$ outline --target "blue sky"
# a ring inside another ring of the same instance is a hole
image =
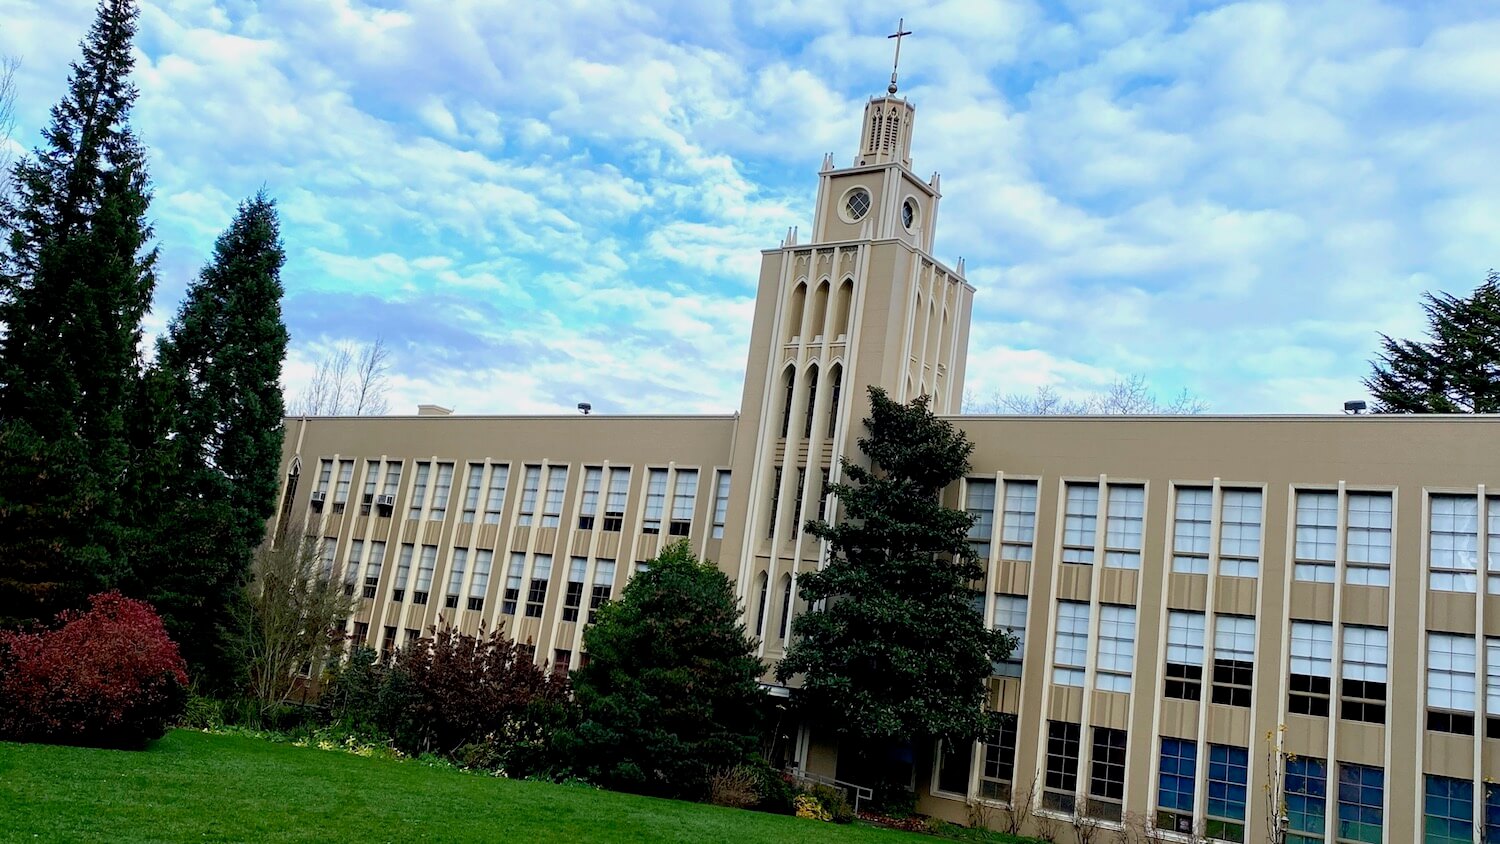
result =
[[[508,3],[456,0],[153,0],[142,4],[136,128],[151,150],[155,221],[164,261],[151,331],[162,327],[238,201],[263,185],[281,202],[287,251],[285,314],[293,336],[286,385],[295,394],[331,344],[383,337],[394,350],[391,407],[401,413],[430,401],[468,412],[565,412],[584,399],[603,412],[729,412],[738,408],[759,249],[774,247],[791,224],[807,230],[822,154],[846,164],[856,150],[861,104],[887,82],[894,17],[906,15],[902,92],[917,105],[913,167],[944,175],[935,254],[950,263],[964,255],[976,295],[967,387],[978,397],[1050,385],[1067,397],[1086,394],[1122,375],[1143,374],[1164,397],[1186,387],[1221,412],[1330,412],[1359,395],[1379,331],[1409,337],[1421,331],[1420,292],[1471,290],[1500,256],[1500,16],[1494,2],[940,2],[879,9],[866,2],[639,3],[620,0]],[[92,14],[92,0],[0,0],[0,53],[21,57],[18,142],[33,146]]]

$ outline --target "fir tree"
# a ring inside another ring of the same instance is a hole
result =
[[[878,750],[926,738],[970,742],[990,725],[983,703],[993,661],[1007,657],[1014,642],[1003,632],[989,629],[975,608],[970,584],[984,576],[965,541],[974,517],[941,504],[942,490],[965,475],[973,446],[962,432],[931,414],[926,396],[902,405],[872,386],[868,434],[858,442],[871,467],[843,460],[845,482],[831,486],[844,511],[839,523],[809,522],[807,532],[829,542],[828,566],[802,575],[800,593],[814,608],[793,620],[793,642],[775,672],[783,683],[801,674],[798,704],[815,720],[844,734],[875,762],[888,757]]]
[[[1374,395],[1376,413],[1500,413],[1500,274],[1492,269],[1485,280],[1468,298],[1444,293],[1424,294],[1422,306],[1429,323],[1430,341],[1397,340],[1382,334],[1382,353],[1372,364],[1373,374],[1364,382]]]
[[[0,447],[0,619],[41,619],[118,580],[122,570],[119,483],[131,459],[126,437],[128,405],[138,383],[141,321],[151,301],[156,253],[147,246],[153,232],[146,219],[150,195],[143,150],[129,127],[129,113],[137,92],[129,80],[137,10],[133,0],[104,0],[70,74],[68,93],[53,109],[42,147],[13,167],[10,196],[0,208],[4,239],[0,255]]]

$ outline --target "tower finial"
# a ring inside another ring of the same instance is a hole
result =
[[[897,78],[897,73],[899,65],[899,58],[901,42],[902,37],[912,34],[912,31],[904,31],[904,18],[899,18],[898,23],[897,32],[887,36],[889,39],[896,39],[895,57],[893,64],[893,69],[888,89],[888,93],[893,95],[898,91]]]

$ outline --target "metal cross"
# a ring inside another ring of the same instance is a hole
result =
[[[901,42],[901,38],[913,34],[912,31],[904,31],[904,18],[899,18],[898,23],[897,32],[887,36],[889,39],[896,39],[895,58],[893,64],[893,70],[888,88],[889,94],[895,94],[897,91],[897,70],[899,66],[899,59]]]

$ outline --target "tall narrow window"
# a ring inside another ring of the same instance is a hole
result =
[[[1477,501],[1474,496],[1448,495],[1435,495],[1430,498],[1429,573],[1429,589],[1474,593],[1477,587],[1477,538],[1478,528]]]
[[[1162,830],[1188,834],[1195,833],[1194,814],[1194,798],[1197,773],[1196,743],[1189,740],[1163,737],[1161,741],[1161,749],[1158,788],[1156,826]]]
[[[565,494],[568,472],[568,466],[549,466],[547,485],[543,506],[541,527],[558,527],[560,523],[560,517]]]
[[[630,478],[630,468],[612,468],[610,472],[609,489],[605,504],[603,530],[613,532],[621,532],[628,494]]]
[[[1028,563],[1032,560],[1037,502],[1037,483],[1033,481],[1008,481],[1004,484],[1005,496],[1003,517],[1001,559]]]
[[[1347,495],[1346,579],[1349,584],[1380,586],[1389,586],[1392,555],[1392,496],[1387,493],[1351,493]]]
[[[1466,635],[1428,633],[1427,686],[1427,729],[1473,736],[1476,687],[1477,659],[1476,639]]]
[[[1485,637],[1486,653],[1486,737],[1490,739],[1500,739],[1500,637]],[[1495,821],[1500,823],[1500,815],[1496,815]],[[1500,842],[1500,838],[1496,838],[1496,842]]]
[[[337,542],[336,538],[326,537],[323,540],[322,569],[322,574],[328,578],[332,578],[334,571],[334,565],[336,560]]]
[[[1500,784],[1486,781],[1484,785],[1484,836],[1481,840],[1488,842],[1500,842]],[[1500,736],[1491,736],[1495,738],[1500,738]]]
[[[828,414],[827,433],[827,439],[832,440],[835,434],[841,391],[842,367],[836,366],[832,371],[832,379]]]
[[[1059,721],[1049,721],[1045,760],[1045,775],[1042,802],[1044,808],[1069,814],[1075,810],[1075,796],[1078,792],[1078,773],[1081,729],[1079,724]]]
[[[1296,530],[1294,578],[1299,581],[1331,583],[1334,579],[1337,539],[1337,492],[1298,491],[1296,495]]]
[[[1025,645],[1028,601],[1027,596],[1003,594],[995,594],[994,599],[994,628],[1008,632],[1015,640],[1015,645],[1010,654],[1005,660],[995,663],[993,669],[995,674],[1001,676],[1020,677]]]
[[[1381,768],[1341,763],[1339,765],[1338,820],[1337,836],[1340,843],[1345,841],[1378,844],[1383,842],[1383,812],[1384,772]]]
[[[765,622],[769,604],[769,580],[767,572],[761,572],[759,576],[759,600],[757,605],[755,633],[756,637],[763,637],[765,629]]]
[[[501,613],[507,615],[516,615],[525,574],[526,556],[524,552],[512,552],[502,599]]]
[[[1288,708],[1292,713],[1326,718],[1330,708],[1333,636],[1331,624],[1322,622],[1292,621],[1291,626],[1291,657]]]
[[[782,596],[779,629],[779,638],[784,641],[788,639],[791,618],[793,590],[791,575],[783,575],[781,585]]]
[[[399,489],[402,471],[402,462],[398,461],[394,461],[387,464],[382,492],[382,494],[394,497],[398,493]]]
[[[561,619],[565,622],[577,622],[582,603],[587,567],[587,560],[583,557],[573,557],[570,561],[569,573]]]
[[[731,473],[727,470],[720,470],[717,474],[713,520],[711,537],[715,539],[723,539],[728,510]]]
[[[1500,498],[1490,497],[1487,501],[1487,534],[1488,538],[1487,553],[1488,584],[1487,591],[1492,595],[1500,595]],[[1500,823],[1499,817],[1496,823]]]
[[[578,530],[592,530],[596,519],[599,503],[603,471],[601,467],[586,467],[578,518]]]
[[[938,764],[937,779],[935,786],[936,791],[963,797],[967,796],[973,758],[973,744],[967,741],[954,742],[940,739],[936,743],[935,751],[938,755]]]
[[[1053,681],[1056,685],[1083,687],[1087,649],[1090,607],[1087,602],[1059,601],[1054,658]]]
[[[1002,714],[997,718],[998,724],[985,738],[983,766],[980,777],[979,794],[983,798],[1007,802],[1011,802],[1018,734],[1016,716],[1009,714]]]
[[[526,465],[524,469],[522,497],[520,503],[520,510],[517,521],[517,525],[532,525],[534,518],[541,485],[541,465]]]
[[[445,608],[454,609],[458,607],[467,566],[469,550],[465,548],[455,548],[449,574],[449,579],[445,596]]]
[[[774,537],[778,523],[778,516],[779,500],[783,476],[783,467],[777,466],[775,470],[770,499],[767,529],[767,537]]]
[[[819,473],[820,475],[820,485],[817,500],[818,506],[817,521],[826,523],[827,519],[827,508],[830,491],[829,489],[830,481],[830,470],[827,468],[822,468]]]
[[[509,464],[491,465],[488,487],[486,495],[484,520],[485,524],[500,524],[508,480]]]
[[[416,467],[413,490],[407,519],[412,520],[420,519],[426,499],[431,464],[427,461],[418,461]]]
[[[794,493],[793,522],[791,529],[794,536],[802,529],[802,524],[804,493],[806,485],[806,468],[798,468],[797,473],[797,479]]]
[[[1324,760],[1293,755],[1286,756],[1283,795],[1287,820],[1287,835],[1285,844],[1322,844],[1326,839],[1327,766]]]
[[[477,463],[469,463],[467,467],[461,522],[466,524],[474,522],[477,516],[484,465]]]
[[[1100,606],[1097,666],[1095,676],[1095,687],[1100,690],[1128,693],[1131,689],[1136,629],[1136,608],[1129,606],[1106,604]]]
[[[368,515],[371,511],[379,479],[379,460],[365,460],[364,485],[360,508],[361,515]]]
[[[788,369],[785,374],[785,389],[783,413],[780,436],[784,440],[790,431],[790,422],[794,397],[794,388],[795,384],[794,369]]]
[[[413,591],[412,602],[418,605],[424,605],[428,603],[433,578],[436,565],[437,545],[422,545],[421,549],[416,581]]]
[[[1164,695],[1172,698],[1192,700],[1200,700],[1205,652],[1205,616],[1202,612],[1170,610],[1168,616],[1168,633],[1166,657]]]
[[[1119,485],[1111,484],[1108,488],[1108,506],[1106,526],[1106,540],[1105,567],[1139,570],[1140,566],[1144,512],[1144,487],[1135,485]]]
[[[475,552],[475,568],[468,595],[467,608],[473,611],[483,610],[483,604],[493,563],[493,551],[486,549],[480,549]]]
[[[344,593],[347,597],[353,595],[363,557],[364,541],[359,539],[353,539],[350,544],[349,558],[344,571]]]
[[[318,483],[315,492],[322,492],[326,498],[330,486],[333,468],[333,461],[329,459],[324,459],[320,461],[320,469]]]
[[[1262,495],[1259,490],[1241,490],[1227,489],[1222,491],[1222,513],[1220,529],[1220,551],[1219,574],[1224,576],[1256,578],[1259,568]]]
[[[551,573],[552,555],[537,554],[534,558],[526,605],[525,616],[533,618],[541,618],[546,598]]]
[[[334,512],[338,513],[343,511],[348,499],[355,464],[353,460],[340,461],[338,480],[334,500]]]
[[[982,564],[988,563],[994,527],[994,514],[996,494],[996,482],[992,479],[968,479],[965,485],[965,509],[974,519],[968,534],[969,544],[975,559]]]
[[[646,534],[659,534],[666,504],[667,486],[667,469],[650,469],[648,472],[642,532]]]
[[[1208,797],[1206,808],[1207,822],[1207,837],[1214,840],[1237,842],[1245,842],[1245,825],[1247,801],[1248,765],[1248,752],[1246,748],[1220,745],[1210,745],[1207,785]]]
[[[440,521],[446,517],[446,510],[450,497],[454,471],[454,464],[450,462],[439,463],[434,488],[433,504],[429,512],[429,520]]]
[[[362,594],[365,599],[375,599],[386,549],[386,541],[371,541],[369,558],[366,564]]]
[[[1099,496],[1098,484],[1070,484],[1066,488],[1066,497],[1062,562],[1067,563],[1092,564],[1094,557]]]
[[[590,600],[588,623],[595,622],[598,609],[606,602],[610,600],[616,565],[614,560],[596,560],[595,572]]]
[[[1349,625],[1344,625],[1343,630],[1341,685],[1341,718],[1381,724],[1386,722],[1386,708],[1389,658],[1388,645],[1388,632],[1385,628]]]
[[[1090,816],[1112,821],[1121,821],[1123,813],[1123,797],[1126,763],[1127,733],[1122,730],[1094,726],[1092,747],[1088,810]]]
[[[696,502],[698,475],[697,470],[677,470],[675,478],[669,536],[688,536],[691,531],[691,525]]]
[[[1212,702],[1249,708],[1251,702],[1254,668],[1255,621],[1253,617],[1217,615],[1215,619],[1215,630]]]
[[[1462,779],[1427,774],[1425,779],[1424,822],[1424,835],[1423,844],[1474,844],[1474,796],[1473,781]]]
[[[804,424],[804,439],[810,438],[813,425],[816,406],[816,396],[818,384],[818,370],[815,363],[808,369],[808,388]]]
[[[403,544],[400,550],[397,570],[392,592],[392,600],[398,604],[405,599],[405,591],[409,581],[415,548],[414,544]]]
[[[1212,490],[1208,488],[1184,487],[1176,489],[1172,570],[1177,573],[1194,574],[1207,574],[1211,537]]]

